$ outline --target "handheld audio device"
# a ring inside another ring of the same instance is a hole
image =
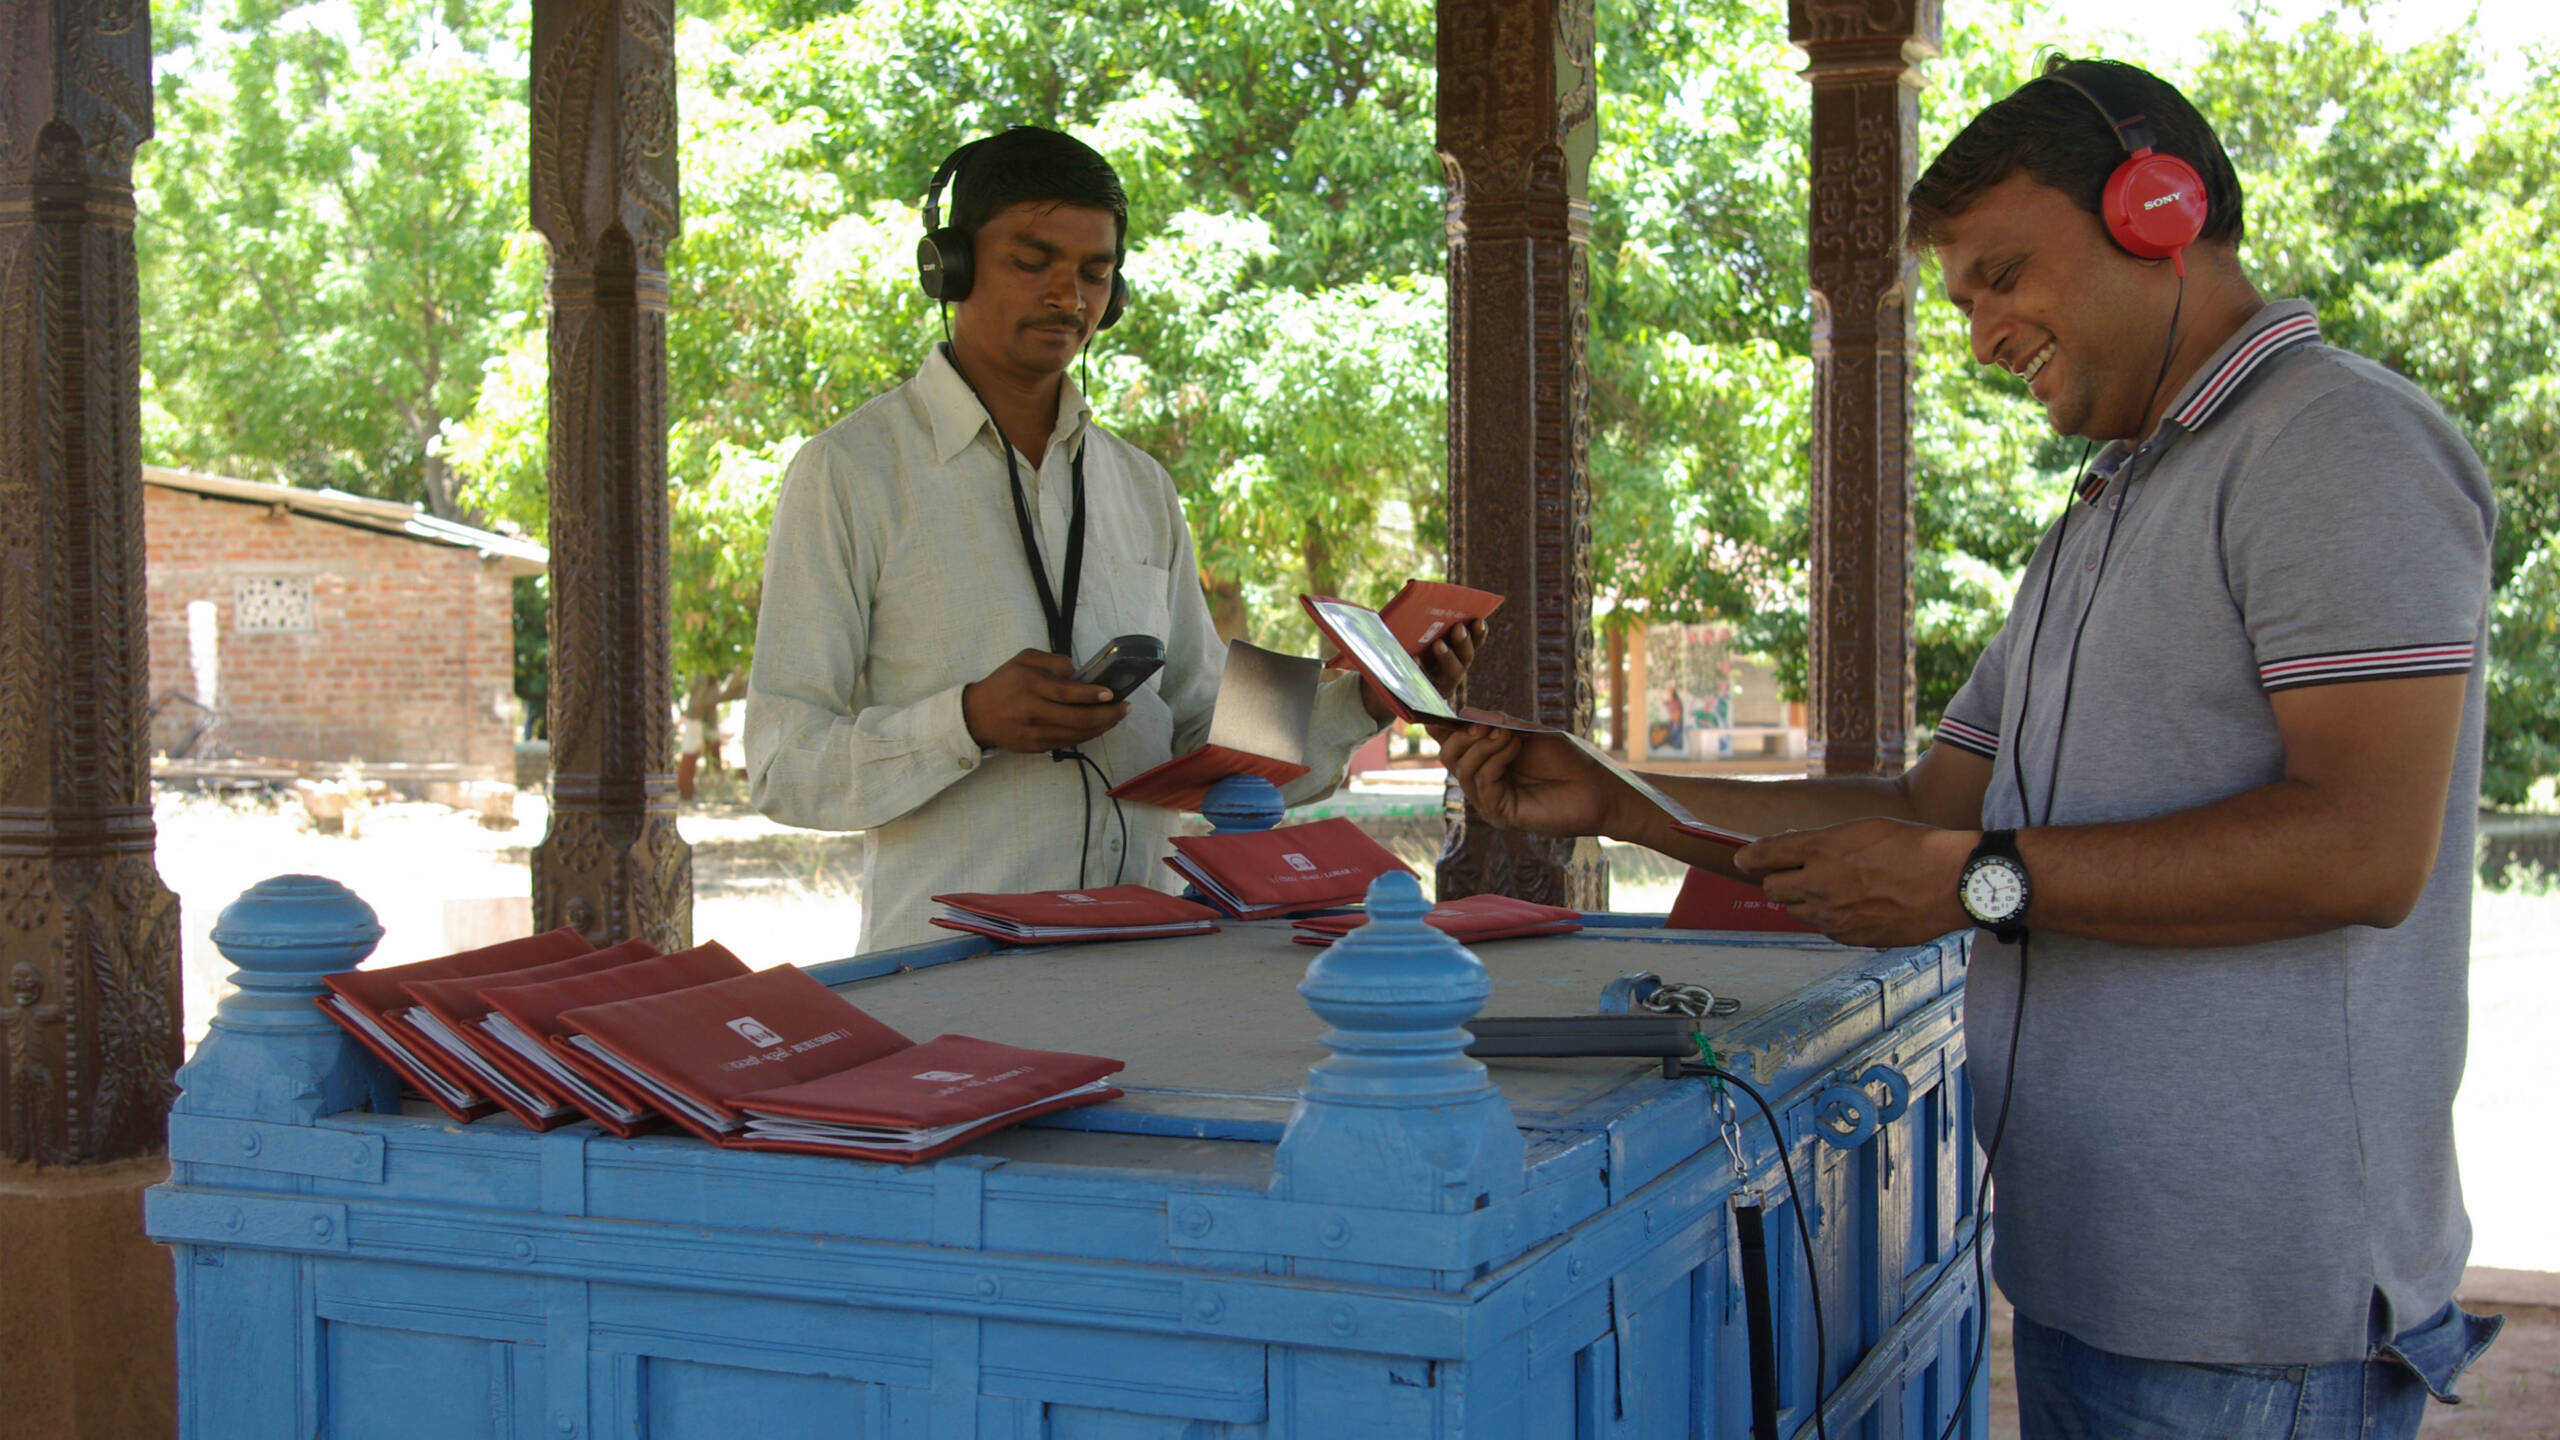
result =
[[[1101,685],[1111,691],[1113,701],[1120,701],[1163,666],[1164,660],[1163,644],[1157,637],[1143,634],[1117,636],[1086,660],[1071,677],[1075,682]]]
[[[974,283],[974,237],[941,223],[940,200],[943,190],[958,179],[967,156],[987,141],[984,137],[961,146],[944,159],[931,178],[924,213],[926,233],[917,244],[916,261],[919,283],[925,294],[936,301],[956,303],[967,298]],[[1119,258],[1115,256],[1110,293],[1095,332],[1112,329],[1126,309],[1130,293]]]
[[[2116,244],[2141,259],[2169,259],[2180,276],[2184,276],[2183,250],[2200,236],[2208,217],[2208,202],[2201,174],[2185,159],[2155,150],[2151,124],[2104,67],[2065,61],[2047,70],[2045,76],[2078,92],[2094,106],[2127,151],[2127,158],[2110,174],[2101,199],[2101,219]]]

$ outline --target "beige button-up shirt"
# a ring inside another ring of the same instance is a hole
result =
[[[791,826],[866,832],[861,951],[953,936],[927,923],[934,893],[1031,891],[1126,881],[1179,889],[1163,860],[1176,813],[1126,802],[1127,846],[1101,783],[1077,763],[979,748],[963,722],[961,691],[1025,648],[1046,649],[1050,640],[1013,513],[999,431],[938,346],[912,378],[802,445],[788,469],[770,533],[744,735],[754,805]],[[1143,452],[1092,424],[1089,404],[1068,379],[1042,465],[1017,457],[1054,594],[1062,589],[1074,454],[1086,447],[1087,536],[1073,640],[1080,660],[1120,634],[1154,634],[1165,642],[1166,666],[1131,695],[1131,714],[1083,748],[1116,784],[1202,742],[1225,658],[1201,590],[1190,536],[1171,477]],[[1291,804],[1319,798],[1338,784],[1351,752],[1381,727],[1362,708],[1356,679],[1340,673],[1321,686],[1309,734],[1310,774],[1282,791]]]

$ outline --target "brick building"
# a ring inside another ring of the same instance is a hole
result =
[[[144,483],[151,684],[155,748],[199,759],[240,759],[331,764],[352,760],[458,765],[495,774],[510,773],[513,739],[512,581],[544,572],[548,554],[530,542],[435,518],[412,505],[145,466]]]

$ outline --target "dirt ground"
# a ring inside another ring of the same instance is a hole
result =
[[[2460,1383],[2461,1405],[2431,1405],[2420,1432],[2424,1440],[2560,1440],[2560,1309],[2535,1306],[2501,1306],[2466,1299],[2465,1305],[2476,1313],[2505,1315],[2506,1325],[2498,1339]],[[1991,1352],[1985,1359],[1991,1374],[1991,1435],[1994,1440],[2017,1440],[2019,1433],[2009,1341],[2010,1307],[1996,1292]]]
[[[228,965],[209,943],[219,909],[255,881],[286,872],[337,878],[373,905],[387,930],[375,963],[420,959],[523,931],[529,920],[529,856],[547,824],[540,792],[523,792],[512,828],[485,829],[475,817],[425,802],[374,804],[354,837],[306,829],[293,800],[252,793],[218,795],[162,790],[157,797],[160,871],[184,907],[187,1040],[198,1040],[227,984]],[[2549,1140],[2548,1097],[2560,1088],[2551,1042],[2560,1025],[2560,893],[2485,892],[2475,900],[2470,1061],[2456,1110],[2467,1201],[2475,1224],[2474,1264],[2546,1275],[2560,1271],[2560,1225],[2551,1221],[2560,1175]],[[752,964],[813,963],[853,953],[861,906],[860,837],[789,830],[757,817],[741,803],[733,775],[712,776],[679,821],[694,854],[696,938],[720,940]],[[2470,1309],[2508,1314],[2508,1329],[2464,1384],[2465,1406],[2432,1406],[2424,1432],[2431,1440],[2560,1440],[2560,1309],[2471,1301]],[[2004,1304],[1992,1332],[1993,1436],[2016,1436]],[[1676,882],[1641,870],[1613,886],[1614,909],[1665,911]]]

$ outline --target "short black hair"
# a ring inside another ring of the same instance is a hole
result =
[[[1125,259],[1128,212],[1127,196],[1113,168],[1096,150],[1070,135],[1030,125],[1016,125],[967,146],[949,182],[951,192],[948,225],[973,242],[980,227],[1008,207],[1025,202],[1062,203],[1110,210],[1116,221],[1116,244]]]
[[[2238,242],[2245,233],[2243,198],[2233,167],[2212,127],[2175,87],[2138,67],[2120,62],[2055,56],[2039,76],[1980,112],[1934,159],[1909,192],[1905,244],[1914,253],[1939,244],[1949,224],[1989,189],[2023,168],[2035,181],[2065,194],[2090,214],[2099,215],[2107,180],[2126,157],[2125,147],[2091,99],[2053,75],[2061,70],[2095,89],[2114,108],[2129,101],[2150,122],[2156,151],[2185,159],[2204,180],[2208,211],[2199,240]]]

